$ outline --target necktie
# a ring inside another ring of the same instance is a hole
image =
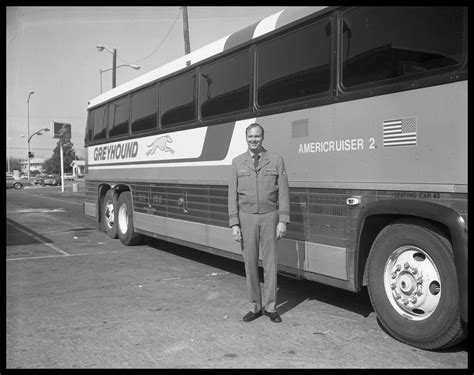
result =
[[[256,169],[259,163],[260,154],[259,156],[259,154],[256,154],[252,157],[254,157],[254,166]]]

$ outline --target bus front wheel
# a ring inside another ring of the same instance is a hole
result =
[[[121,193],[118,199],[117,208],[118,212],[117,219],[117,229],[119,238],[121,242],[125,245],[129,246],[138,244],[141,240],[141,234],[134,232],[133,217],[132,200],[130,191],[126,191]]]
[[[105,231],[110,238],[115,239],[117,238],[116,211],[116,203],[114,199],[112,190],[108,190],[105,195],[101,207],[101,216],[102,226]]]
[[[381,231],[373,243],[368,260],[368,289],[370,298],[378,319],[387,332],[400,341],[410,345],[424,349],[439,349],[451,346],[463,339],[465,334],[460,318],[456,269],[454,264],[452,247],[445,235],[429,223],[413,222],[398,222],[388,226]]]

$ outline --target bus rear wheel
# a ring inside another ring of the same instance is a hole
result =
[[[126,191],[121,193],[118,199],[117,206],[118,213],[117,218],[117,228],[118,236],[121,242],[125,245],[130,246],[135,245],[140,243],[142,236],[134,231],[133,218],[133,213],[131,193],[128,191]]]
[[[398,222],[384,228],[374,241],[368,260],[368,289],[370,298],[378,319],[387,332],[400,341],[415,347],[431,350],[449,347],[465,338],[465,331],[460,319],[457,277],[450,241],[438,230],[429,223],[414,222]]]
[[[116,212],[116,203],[114,199],[112,190],[110,188],[106,193],[102,202],[101,209],[101,216],[102,226],[105,231],[110,238],[115,239],[119,236],[117,235]]]

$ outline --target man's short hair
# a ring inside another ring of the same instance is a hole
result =
[[[264,137],[264,128],[259,124],[257,123],[253,123],[249,125],[246,129],[246,136],[248,133],[252,128],[256,127],[260,128],[262,133],[262,137]]]

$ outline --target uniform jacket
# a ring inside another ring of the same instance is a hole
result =
[[[234,158],[232,162],[231,175],[229,182],[228,202],[229,216],[229,225],[231,226],[240,224],[238,212],[241,210],[246,213],[266,213],[279,210],[279,222],[290,223],[289,189],[288,180],[283,158],[279,154],[269,151],[265,151],[261,156],[258,167],[255,169],[252,157],[248,151]]]

